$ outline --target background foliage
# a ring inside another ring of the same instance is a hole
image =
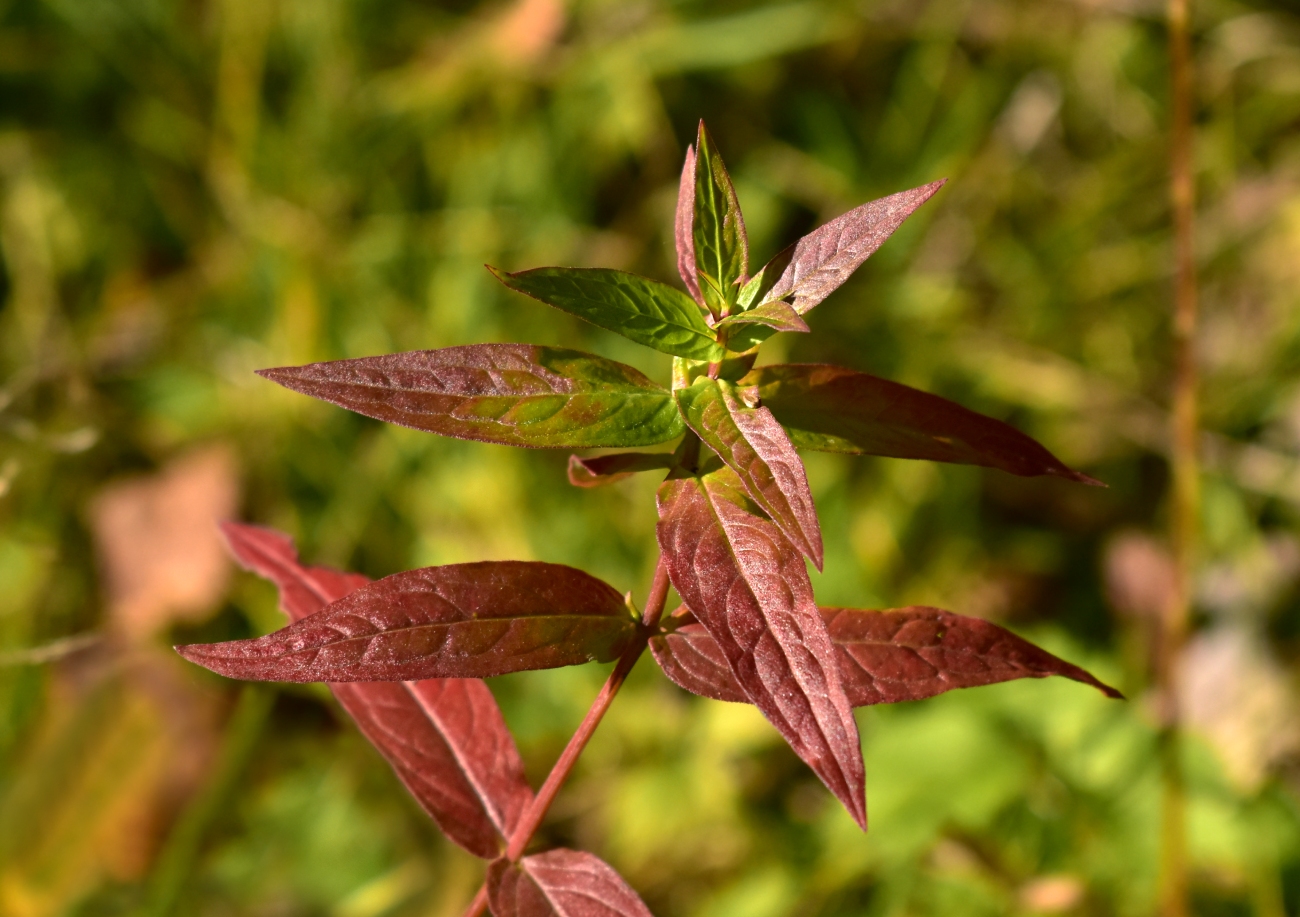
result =
[[[272,587],[227,571],[210,520],[231,514],[296,532],[304,558],[382,575],[422,564],[516,557],[574,564],[643,597],[653,559],[653,478],[582,493],[564,483],[564,455],[452,441],[385,426],[279,389],[251,374],[260,367],[488,341],[574,346],[633,364],[666,383],[669,360],[501,288],[481,266],[606,265],[674,281],[671,217],[682,153],[704,116],[736,178],[758,264],[800,232],[865,200],[947,176],[951,182],[810,319],[817,335],[767,345],[791,360],[838,362],[936,392],[1015,423],[1110,490],[922,463],[807,455],[828,549],[817,598],[828,605],[931,604],[1002,621],[1126,690],[1122,705],[1068,681],[1020,682],[862,712],[872,828],[864,837],[753,709],[689,698],[643,663],[607,719],[545,830],[607,857],[660,915],[1142,914],[1151,911],[1157,874],[1158,776],[1145,686],[1150,616],[1164,594],[1170,237],[1166,185],[1166,62],[1160,4],[1139,0],[931,0],[927,2],[606,0],[412,3],[399,0],[1,0],[0,38],[0,914],[456,915],[478,886],[478,864],[443,840],[319,687],[236,687],[171,658],[168,643],[263,633],[278,624]],[[1203,560],[1185,700],[1199,736],[1188,751],[1195,911],[1276,916],[1300,911],[1296,650],[1300,644],[1300,293],[1300,19],[1289,5],[1206,0],[1195,5],[1207,464]],[[594,665],[494,681],[535,783],[541,779],[604,676]]]

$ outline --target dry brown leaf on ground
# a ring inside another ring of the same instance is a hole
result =
[[[236,514],[238,498],[237,472],[234,455],[227,446],[218,444],[190,453],[172,461],[157,474],[108,484],[92,503],[90,514],[109,614],[109,626],[131,640],[144,639],[176,621],[201,621],[223,595],[231,566],[218,533],[217,523]]]

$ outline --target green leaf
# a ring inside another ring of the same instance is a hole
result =
[[[683,292],[654,280],[615,270],[547,267],[513,273],[504,272],[490,266],[489,270],[506,286],[644,345],[671,355],[702,360],[715,360],[723,353],[714,333],[705,322],[699,306]]]
[[[578,351],[523,344],[482,344],[261,370],[259,374],[288,388],[380,420],[446,436],[516,446],[543,448],[636,447],[664,442],[682,434],[684,425],[669,393],[632,367]]]
[[[792,305],[779,299],[761,305],[749,311],[737,313],[721,320],[716,326],[720,332],[725,330],[724,340],[728,350],[743,352],[760,343],[772,334],[778,332],[809,332],[809,327]]]
[[[709,308],[715,315],[725,316],[733,310],[739,295],[738,283],[746,276],[748,265],[748,242],[742,215],[731,179],[707,129],[701,120],[697,142],[693,237],[695,245],[696,265],[701,292]]]

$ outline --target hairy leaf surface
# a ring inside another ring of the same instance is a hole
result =
[[[262,638],[178,647],[183,656],[227,677],[298,682],[395,681],[429,678],[481,678],[518,671],[611,660],[620,655],[636,628],[622,597],[607,584],[579,570],[555,564],[513,561],[447,565],[402,572],[368,584],[314,615]]]
[[[1102,683],[1084,670],[1057,657],[993,623],[920,605],[892,610],[820,608],[832,641],[846,694],[854,707],[927,698],[953,689],[980,686],[1018,679],[1062,676],[1097,688],[1110,697],[1121,697],[1118,691]],[[722,649],[705,628],[689,616],[674,631],[651,639],[651,652],[670,679],[687,691],[718,700],[749,703],[748,697],[732,673]],[[673,620],[682,620],[680,609]]]
[[[621,271],[599,268],[545,267],[513,273],[488,268],[506,286],[642,344],[671,355],[694,359],[716,359],[721,350],[697,303],[680,291],[663,283]]]
[[[579,351],[524,344],[482,344],[261,370],[259,374],[288,388],[381,420],[447,436],[515,446],[546,448],[644,447],[674,438],[684,430],[669,393],[632,367]]]
[[[732,383],[704,377],[675,393],[687,424],[737,475],[749,495],[776,524],[783,534],[821,570],[823,562],[823,548],[820,530],[804,467],[784,430],[766,407],[747,407]]]
[[[693,231],[694,215],[696,157],[694,147],[688,147],[681,176],[674,225],[675,244],[679,274],[692,298],[701,306],[705,306],[699,285],[696,263]]]
[[[845,281],[911,214],[943,185],[944,179],[911,190],[897,193],[860,206],[822,225],[795,243],[787,265],[777,281],[766,294],[766,300],[791,298],[796,311],[802,314],[816,306]]]
[[[701,292],[705,303],[715,316],[727,314],[738,299],[739,285],[746,277],[748,266],[748,241],[743,219],[732,181],[707,129],[702,120],[699,126],[696,149],[693,234],[695,249],[695,266]]]
[[[580,487],[596,487],[622,480],[637,472],[665,469],[672,465],[673,457],[670,453],[618,453],[613,455],[585,458],[571,454],[568,465],[568,478],[571,484]]]
[[[725,467],[699,477],[672,477],[659,488],[657,537],[674,587],[716,641],[735,678],[755,704],[861,825],[866,826],[864,772],[856,725],[841,683],[832,643],[813,600],[811,584],[801,555],[747,497],[735,472]]]
[[[760,400],[786,429],[795,446],[822,451],[874,455],[986,466],[1023,476],[1052,475],[1088,484],[1101,483],[1066,466],[1039,443],[1007,424],[968,409],[946,399],[864,373],[824,364],[791,364],[754,368],[737,385],[756,386]]]
[[[561,848],[522,858],[517,865],[502,858],[489,865],[487,880],[490,907],[494,917],[651,917],[650,912],[635,891],[606,863],[592,854]]]
[[[415,682],[331,684],[331,690],[368,739],[388,761],[408,789],[449,838],[473,854],[489,859],[495,857],[533,797],[525,777],[522,761],[493,696],[484,683],[476,679],[432,679]],[[300,564],[291,540],[283,534],[258,527],[228,523],[221,527],[239,563],[278,585],[282,607],[292,622],[301,620],[370,582],[365,576]]]

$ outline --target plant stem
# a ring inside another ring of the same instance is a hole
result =
[[[1175,566],[1175,590],[1164,616],[1156,659],[1156,686],[1159,693],[1161,722],[1160,752],[1163,790],[1163,810],[1161,832],[1160,911],[1163,917],[1184,917],[1187,913],[1185,782],[1181,764],[1180,715],[1178,695],[1180,659],[1188,628],[1199,525],[1199,423],[1196,345],[1198,314],[1194,237],[1193,102],[1192,66],[1189,27],[1189,0],[1168,0],[1167,15],[1171,76],[1170,188],[1175,241],[1174,323],[1175,370],[1173,393],[1171,542]]]
[[[641,625],[632,643],[620,658],[607,680],[509,839],[505,857],[513,862],[519,859],[544,818],[549,808],[630,672],[648,645],[648,639],[657,627],[665,606],[669,584],[666,564],[661,554],[657,562]],[[479,917],[487,908],[487,889],[483,885],[463,917]]]

